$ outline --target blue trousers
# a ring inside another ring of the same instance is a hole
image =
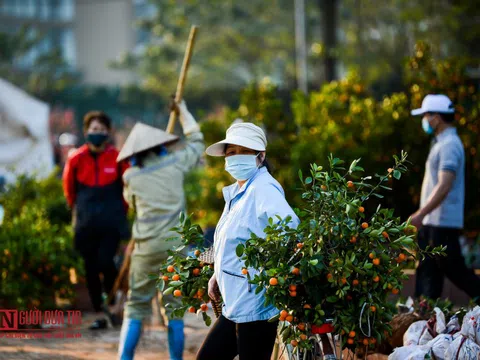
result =
[[[118,356],[119,360],[132,360],[134,357],[134,353],[140,339],[142,327],[142,320],[130,319],[126,318],[123,322],[120,337]],[[184,338],[184,324],[183,320],[169,320],[168,329],[168,342],[169,346],[170,360],[183,360]]]

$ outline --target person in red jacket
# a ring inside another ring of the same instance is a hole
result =
[[[116,159],[119,153],[109,142],[111,127],[111,119],[103,112],[91,111],[84,116],[84,132],[87,143],[74,152],[67,160],[63,175],[63,188],[69,206],[73,209],[74,217],[74,233],[75,247],[84,259],[87,285],[91,301],[96,312],[109,311],[103,306],[102,291],[110,293],[118,273],[114,259],[120,240],[129,237],[129,228],[126,215],[127,207],[122,195],[123,189],[122,175],[129,165],[125,162],[117,164]],[[103,317],[98,319],[92,324],[91,329],[103,329],[107,327],[107,320]],[[103,273],[103,285],[99,275]]]

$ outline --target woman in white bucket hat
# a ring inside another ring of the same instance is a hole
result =
[[[249,283],[247,277],[241,272],[245,265],[236,255],[236,247],[250,238],[252,232],[261,237],[265,236],[264,231],[270,218],[280,217],[284,219],[290,216],[292,220],[289,226],[298,226],[298,219],[286,200],[281,186],[270,174],[265,163],[267,143],[264,131],[259,127],[251,123],[235,123],[227,131],[225,139],[208,147],[206,153],[211,156],[225,156],[225,170],[237,181],[222,190],[226,204],[222,215],[216,228],[214,239],[214,253],[215,273],[209,281],[209,297],[218,301],[216,294],[220,291],[224,304],[221,315],[212,328],[197,354],[197,360],[232,359],[239,354],[240,360],[270,360],[275,339],[278,322],[267,322],[270,318],[278,314],[279,310],[272,305],[265,306],[264,290],[255,295],[255,286]],[[248,268],[248,272],[252,278],[257,270]]]

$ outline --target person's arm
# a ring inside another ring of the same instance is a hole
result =
[[[294,228],[298,226],[299,220],[285,198],[283,190],[272,184],[255,190],[258,192],[255,195],[255,205],[257,213],[257,218],[267,226],[270,217],[275,221],[273,222],[278,222],[277,214],[280,218],[284,219],[290,216],[291,220],[288,226]]]
[[[64,168],[63,177],[63,189],[66,200],[69,207],[73,208],[75,201],[76,197],[75,188],[75,183],[76,163],[75,158],[68,158]]]
[[[124,190],[126,188],[125,183],[123,180],[123,176],[125,172],[129,167],[129,165],[128,161],[122,161],[118,164],[118,168],[120,172],[119,176],[121,177],[123,185]],[[125,190],[123,194],[123,200],[126,213],[128,211],[129,203],[129,202],[125,196]]]
[[[184,134],[186,137],[186,145],[184,149],[178,151],[177,154],[179,156],[180,160],[178,165],[181,166],[183,171],[186,172],[190,171],[194,166],[198,164],[200,158],[205,149],[204,139],[199,126],[192,114],[188,110],[184,101],[182,100],[177,106],[179,113],[179,119],[183,129]]]
[[[134,207],[133,200],[133,194],[131,190],[127,181],[125,181],[125,177],[124,176],[123,196],[124,200],[128,206],[133,208]],[[135,208],[134,210],[136,210]]]
[[[423,219],[427,215],[438,207],[444,200],[450,191],[456,176],[454,172],[445,170],[439,172],[439,180],[437,184],[434,188],[427,201],[425,205],[415,213],[412,216],[411,220],[411,224],[417,227],[417,228],[421,227]]]

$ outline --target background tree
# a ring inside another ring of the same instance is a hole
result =
[[[269,75],[275,82],[290,86],[293,82],[295,70],[294,62],[293,11],[293,2],[286,0],[263,1],[257,0],[246,2],[216,0],[168,1],[153,0],[156,10],[152,17],[141,21],[139,27],[149,34],[149,42],[135,53],[126,54],[122,60],[114,65],[115,67],[136,69],[143,78],[143,86],[166,96],[174,90],[190,25],[195,24],[201,27],[196,44],[194,57],[189,72],[188,94],[197,93],[213,88],[222,89],[238,89]]]

